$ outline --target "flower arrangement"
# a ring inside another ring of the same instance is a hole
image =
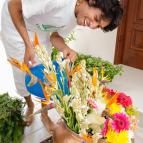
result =
[[[120,143],[122,142],[127,143],[131,142],[131,138],[133,138],[132,132],[135,127],[137,121],[136,114],[137,113],[134,108],[131,98],[123,93],[118,92],[110,89],[106,87],[102,84],[102,80],[100,82],[98,79],[98,72],[95,66],[93,69],[93,74],[91,75],[87,72],[86,67],[86,62],[87,61],[83,60],[73,68],[70,67],[68,61],[64,60],[61,53],[58,54],[56,60],[52,62],[46,52],[44,47],[36,45],[35,49],[39,58],[44,65],[46,64],[45,68],[45,72],[48,76],[52,73],[55,80],[54,87],[55,89],[52,94],[51,94],[54,100],[57,110],[65,121],[68,127],[73,131],[79,134],[88,142],[97,142],[102,139],[108,142],[113,143]],[[104,74],[104,69],[102,69],[102,77],[103,81],[105,77]],[[55,68],[54,64],[57,64],[59,68],[57,69]],[[58,76],[56,75],[60,75],[60,79]],[[56,80],[55,76],[57,78],[57,82]],[[50,92],[47,90],[48,94]]]
[[[102,114],[102,116],[105,116],[106,118],[106,122],[105,120],[103,131],[102,129],[102,134],[105,138],[106,136],[107,142],[115,143],[113,142],[116,141],[116,143],[125,142],[125,143],[129,143],[131,142],[131,138],[135,138],[133,136],[133,132],[137,126],[137,117],[138,113],[134,107],[133,106],[132,100],[131,97],[123,93],[115,91],[105,87],[103,90],[103,97],[105,100],[106,104],[106,108]]]
[[[64,59],[62,53],[58,53],[55,60],[52,61],[51,58],[46,51],[45,47],[39,44],[36,34],[34,42],[36,52],[41,62],[44,66],[44,72],[45,78],[44,82],[40,81],[43,91],[45,98],[49,101],[51,97],[54,101],[56,110],[57,110],[61,117],[65,122],[69,129],[78,134],[82,139],[88,143],[131,143],[133,136],[133,132],[137,125],[137,113],[133,105],[132,99],[130,97],[123,93],[110,89],[106,87],[103,81],[106,80],[108,75],[105,75],[104,68],[102,68],[101,73],[101,80],[99,80],[98,75],[97,66],[93,67],[91,75],[87,70],[86,65],[86,60],[81,60],[77,65],[72,65],[68,60]],[[28,70],[25,70],[30,74],[32,73]]]

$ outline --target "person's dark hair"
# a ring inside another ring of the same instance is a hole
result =
[[[121,5],[119,0],[86,0],[90,6],[91,6],[101,9],[101,11],[102,11],[104,15],[102,16],[106,19],[109,19],[111,21],[109,25],[103,28],[103,31],[107,32],[110,31],[114,30],[117,26],[118,26],[123,14],[123,9]]]

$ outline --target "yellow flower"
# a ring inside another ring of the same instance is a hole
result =
[[[106,135],[107,139],[107,142],[112,143],[128,143],[129,142],[129,138],[128,131],[122,131],[119,133],[116,132],[112,130],[109,130]]]
[[[116,113],[120,113],[122,108],[121,105],[119,105],[115,103],[111,104],[108,108],[111,110],[109,110],[109,114],[112,115]]]
[[[94,87],[97,85],[98,77],[98,72],[95,66],[93,69],[93,72],[92,83]]]

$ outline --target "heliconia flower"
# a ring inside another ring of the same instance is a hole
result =
[[[30,83],[29,81],[28,86],[32,86],[33,85],[38,81],[37,77],[33,75],[29,68],[24,62],[20,62],[16,59],[15,58],[12,58],[8,59],[9,63],[11,63],[11,64],[19,69],[27,74],[29,74],[31,78]]]
[[[95,66],[93,69],[93,73],[92,82],[93,86],[96,86],[97,84],[98,74],[98,72]]]
[[[108,127],[109,119],[105,119],[107,120],[104,122],[103,128],[101,132],[101,134],[104,138],[106,136],[108,129]]]
[[[78,65],[74,67],[71,71],[71,75],[72,75],[76,72],[79,72],[82,68],[82,67],[79,63]]]
[[[124,113],[117,113],[113,115],[113,121],[111,123],[114,130],[119,133],[120,132],[124,130],[129,130],[129,128],[130,124],[129,119]]]
[[[123,107],[127,107],[132,105],[132,101],[130,96],[127,96],[127,95],[123,93],[119,93],[119,95],[117,99],[117,103],[120,103]]]
[[[34,46],[35,46],[39,45],[39,41],[37,33],[35,33],[34,36]]]

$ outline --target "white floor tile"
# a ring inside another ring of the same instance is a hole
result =
[[[39,143],[44,140],[51,136],[44,127],[43,128],[27,136],[26,137],[26,141],[28,141],[28,143]],[[25,143],[24,141],[23,143]]]
[[[135,133],[135,143],[143,143],[143,128],[138,128],[138,129]]]
[[[30,126],[25,128],[24,137],[25,135],[25,137],[31,134],[32,134],[37,131],[44,127],[43,123],[41,122],[41,118],[40,114],[39,114],[35,116],[33,122]]]
[[[37,131],[42,129],[43,127],[44,129],[44,126],[41,120],[41,114],[40,113],[34,116],[34,120],[32,124],[28,127],[25,128],[24,136],[27,137],[29,135],[35,133],[33,132],[37,132]],[[60,117],[56,110],[54,109],[52,109],[48,111],[48,113],[49,117],[53,120],[52,121],[56,123],[60,118]],[[36,103],[35,111],[36,111],[40,109],[41,109],[41,105],[38,103],[37,105]]]

